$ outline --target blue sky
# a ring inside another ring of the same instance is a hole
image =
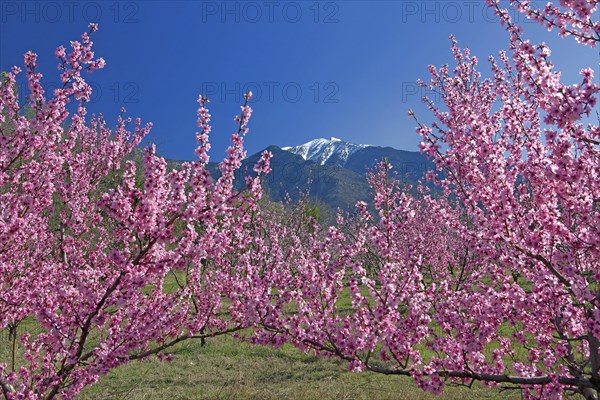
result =
[[[155,123],[151,138],[163,156],[180,159],[192,159],[195,142],[197,96],[204,92],[211,97],[213,160],[220,159],[234,128],[233,117],[239,110],[242,90],[251,88],[257,96],[252,103],[254,111],[246,143],[250,153],[272,144],[282,146],[299,144],[315,138],[333,136],[354,142],[416,150],[419,138],[414,129],[414,122],[407,117],[407,110],[412,107],[421,119],[430,121],[430,114],[419,102],[423,93],[415,85],[416,78],[427,78],[427,64],[452,63],[448,35],[454,34],[462,47],[469,47],[480,59],[480,66],[487,71],[487,56],[507,47],[507,35],[483,1],[243,1],[108,1],[24,2],[4,0],[0,3],[0,71],[22,63],[22,54],[28,50],[38,53],[43,82],[51,86],[59,81],[53,52],[57,46],[78,39],[90,21],[100,23],[100,29],[94,37],[96,55],[106,58],[107,67],[88,77],[96,91],[89,110],[102,113],[112,123],[124,104],[130,116]],[[553,60],[567,82],[577,82],[580,68],[591,66],[598,72],[599,49],[585,48],[529,22],[524,24],[527,36],[537,42],[546,41],[553,51]],[[520,14],[517,20],[526,22]]]

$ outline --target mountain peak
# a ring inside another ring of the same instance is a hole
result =
[[[306,160],[311,160],[323,165],[329,161],[342,164],[346,162],[349,156],[358,150],[370,146],[363,144],[354,144],[332,136],[330,139],[321,138],[312,140],[304,144],[291,147],[282,147],[283,150],[299,155]]]

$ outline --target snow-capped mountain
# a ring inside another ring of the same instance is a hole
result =
[[[327,206],[330,210],[343,209],[353,209],[357,201],[372,201],[366,174],[374,169],[379,161],[385,160],[393,166],[393,170],[401,180],[413,183],[422,177],[425,172],[435,168],[434,164],[419,152],[399,150],[393,148],[351,143],[335,138],[329,139],[316,139],[302,145],[281,148],[273,145],[265,149],[272,153],[271,166],[272,170],[263,182],[265,190],[271,200],[285,202],[289,199],[296,200],[308,194],[313,201],[318,201],[320,206]],[[236,176],[236,185],[241,191],[246,185],[245,177],[253,173],[253,168],[262,156],[262,150],[243,159],[242,165]],[[214,178],[220,175],[219,163],[210,162],[207,167]],[[181,168],[182,161],[169,160],[169,168]],[[141,162],[143,153],[140,149],[135,162]],[[336,215],[334,211],[330,215]]]
[[[345,164],[349,157],[358,150],[369,147],[369,145],[350,143],[334,137],[330,139],[324,139],[322,138],[313,140],[301,145],[290,147],[284,147],[281,149],[299,155],[306,160],[310,160],[316,162],[321,165],[330,164],[332,163],[341,165]]]

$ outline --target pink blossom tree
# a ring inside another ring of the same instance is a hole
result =
[[[510,36],[510,50],[490,59],[491,76],[485,79],[477,69],[478,60],[452,38],[451,47],[457,66],[430,67],[431,79],[422,86],[439,94],[443,104],[424,99],[438,121],[428,127],[417,120],[422,151],[432,158],[441,174],[428,175],[442,190],[442,199],[427,193],[415,197],[398,190],[385,165],[372,178],[376,216],[363,204],[358,205],[363,227],[356,232],[344,232],[343,226],[332,227],[323,238],[313,234],[307,247],[292,254],[293,266],[285,286],[292,289],[278,297],[297,312],[262,321],[263,331],[257,332],[256,341],[268,343],[277,334],[303,349],[347,360],[351,369],[411,376],[420,388],[440,394],[446,382],[469,385],[478,380],[486,385],[521,389],[526,398],[562,398],[565,393],[577,393],[591,400],[600,397],[600,127],[587,121],[595,106],[599,87],[593,80],[593,69],[582,69],[580,84],[564,85],[551,63],[549,47],[530,43],[496,0],[489,0]],[[573,36],[581,45],[596,46],[600,39],[600,23],[592,18],[599,2],[592,0],[564,1],[537,11],[526,1],[512,0],[511,4],[549,28],[558,28],[562,36]],[[351,296],[352,306],[342,310],[340,302],[347,290]],[[369,275],[367,266],[374,265],[376,273]]]
[[[145,150],[141,175],[135,163],[125,159],[152,127],[120,116],[115,130],[109,129],[101,116],[87,116],[85,105],[92,93],[82,74],[104,67],[104,59],[94,57],[90,36],[98,27],[92,23],[80,42],[72,41],[69,54],[62,45],[56,50],[63,86],[47,97],[40,82],[41,74],[36,71],[36,54],[25,53],[25,70],[30,91],[26,104],[33,116],[26,119],[14,89],[20,67],[6,73],[0,87],[0,330],[8,330],[12,343],[9,360],[0,360],[0,391],[5,399],[70,399],[110,370],[129,361],[162,354],[179,341],[210,337],[240,330],[251,324],[253,308],[247,299],[260,300],[265,292],[264,281],[255,278],[261,266],[260,241],[255,222],[261,219],[256,205],[261,196],[261,175],[269,171],[270,154],[265,153],[255,168],[256,176],[247,178],[247,189],[241,192],[234,191],[234,175],[245,155],[243,143],[252,109],[247,104],[252,94],[248,93],[225,159],[219,164],[220,176],[215,181],[207,170],[210,124],[206,98],[199,97],[197,162],[184,163],[180,170],[167,171],[166,163],[151,147]],[[75,101],[74,112],[69,119],[69,103]]]
[[[304,228],[278,223],[278,231],[272,231],[271,237],[284,238],[292,243],[284,253],[285,263],[278,267],[280,279],[272,281],[274,292],[272,305],[259,316],[258,329],[252,339],[256,343],[278,345],[288,340],[304,351],[313,350],[320,355],[338,357],[349,362],[352,371],[370,370],[378,372],[413,376],[421,388],[438,393],[443,389],[443,379],[427,379],[445,366],[458,366],[450,360],[460,348],[456,343],[450,348],[450,343],[462,340],[434,325],[446,319],[458,325],[465,322],[443,307],[448,303],[458,310],[474,299],[461,299],[457,293],[469,292],[484,274],[471,266],[472,259],[459,236],[461,224],[460,215],[445,199],[434,196],[424,187],[419,187],[420,196],[408,194],[409,188],[403,187],[393,175],[389,164],[384,162],[369,176],[374,195],[374,213],[366,203],[358,203],[358,216],[353,220],[348,220],[340,214],[336,225],[322,231],[315,220]],[[421,353],[427,348],[437,356],[428,357]],[[472,332],[469,337],[474,338],[477,332]]]
[[[0,160],[0,324],[25,351],[0,365],[0,387],[5,398],[71,398],[117,365],[163,352],[178,342],[259,327],[251,337],[253,343],[280,345],[288,340],[300,348],[349,361],[350,369],[411,376],[421,389],[440,394],[446,383],[469,385],[478,380],[489,386],[506,385],[522,389],[526,398],[562,398],[565,392],[579,393],[587,399],[597,399],[600,386],[600,214],[600,127],[584,121],[594,108],[598,90],[591,69],[582,70],[582,83],[570,86],[561,83],[546,45],[532,46],[495,0],[489,0],[510,35],[510,50],[490,59],[492,77],[484,78],[477,70],[477,60],[451,40],[456,67],[430,67],[431,80],[423,85],[440,93],[443,105],[424,99],[439,122],[429,126],[419,123],[423,152],[432,157],[442,174],[429,176],[441,189],[441,196],[420,185],[416,196],[400,186],[385,162],[370,177],[375,204],[358,203],[358,218],[350,224],[340,214],[337,225],[323,230],[313,218],[292,225],[283,215],[265,214],[259,207],[260,175],[269,171],[269,153],[254,167],[259,176],[247,179],[248,190],[238,194],[233,187],[234,174],[244,156],[243,141],[251,111],[246,102],[237,120],[238,126],[216,182],[207,171],[209,119],[205,98],[200,97],[197,161],[167,173],[165,161],[149,149],[144,155],[143,180],[137,179],[137,166],[123,160],[150,128],[121,118],[113,133],[100,116],[86,120],[85,103],[92,92],[80,72],[103,67],[103,60],[94,58],[88,33],[68,56],[62,47],[57,50],[64,86],[46,101],[35,66],[35,54],[25,54],[25,67],[30,89],[29,106],[35,117],[25,118],[13,90],[19,68],[7,74],[0,92],[1,141]],[[565,0],[537,11],[527,1],[511,0],[520,11],[588,47],[599,42],[600,24],[592,19],[597,0]],[[67,105],[73,98],[79,103],[69,125]],[[26,322],[38,329],[18,330]]]
[[[451,41],[457,66],[451,71],[445,66],[438,70],[430,67],[431,79],[425,86],[440,93],[444,103],[442,108],[425,99],[439,122],[427,127],[420,124],[418,132],[423,136],[422,148],[448,176],[440,182],[445,191],[458,197],[464,206],[469,223],[462,229],[470,249],[497,274],[507,277],[512,275],[517,286],[505,292],[507,304],[514,303],[503,317],[504,325],[510,325],[512,348],[519,345],[528,351],[527,359],[512,363],[512,370],[541,397],[561,396],[561,389],[580,393],[589,399],[597,398],[600,387],[600,270],[598,264],[600,257],[600,127],[584,121],[594,110],[600,88],[593,80],[593,69],[581,70],[581,83],[570,86],[562,83],[550,59],[550,51],[545,44],[534,45],[522,37],[522,32],[495,0],[489,2],[510,34],[510,52],[500,52],[499,61],[490,58],[492,78],[485,79],[476,71],[477,59]],[[542,10],[533,9],[529,2],[514,0],[511,4],[551,29],[558,26],[561,36],[572,35],[580,44],[595,47],[600,40],[600,22],[592,18],[597,10],[598,1],[561,1],[562,8],[549,4]]]

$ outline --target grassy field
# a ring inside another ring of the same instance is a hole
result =
[[[484,388],[477,384],[472,388],[447,386],[443,395],[437,397],[419,390],[409,377],[387,376],[368,372],[352,373],[347,371],[346,364],[335,359],[324,358],[302,353],[287,344],[281,349],[253,345],[225,336],[207,339],[205,346],[201,346],[200,341],[189,341],[178,344],[171,351],[174,357],[172,362],[161,362],[155,357],[142,362],[136,361],[116,369],[93,386],[86,388],[79,398],[87,400],[181,400],[204,399],[208,400],[245,399],[268,400],[272,399],[325,400],[432,399],[456,400],[493,399],[521,399],[519,391],[511,390],[505,391]],[[5,331],[0,333],[0,362],[7,362],[10,357],[10,346]],[[39,325],[33,319],[26,319],[20,327],[19,332],[39,332]],[[351,309],[349,296],[345,292],[339,300],[338,306],[341,311]],[[18,345],[17,365],[21,364],[21,350]]]
[[[368,372],[349,373],[344,362],[302,353],[287,344],[281,349],[259,346],[253,346],[226,336],[207,339],[205,346],[201,346],[200,341],[189,341],[178,344],[171,351],[174,357],[172,362],[161,362],[155,357],[142,362],[136,361],[116,369],[93,386],[86,388],[79,398],[87,400],[192,400],[261,399],[335,400],[440,399],[448,400],[501,399],[521,399],[520,391],[513,390],[487,389],[478,384],[471,388],[447,386],[443,395],[437,397],[419,390],[409,377],[387,376]],[[6,331],[0,331],[0,362],[7,362],[10,358],[10,347]],[[19,333],[26,331],[36,334],[41,329],[33,319],[26,319],[20,327]],[[351,310],[349,294],[345,291],[338,301],[338,308],[343,311]],[[21,364],[21,351],[18,347],[17,365]]]
[[[354,399],[358,400],[395,399],[458,399],[462,400],[479,399],[521,399],[518,391],[500,391],[496,389],[447,387],[444,394],[438,397],[424,393],[415,386],[411,379],[404,377],[387,376],[371,373],[348,373],[345,365],[333,359],[325,359],[302,353],[293,348],[286,346],[280,350],[260,346],[252,347],[228,337],[209,339],[203,348],[199,342],[186,342],[179,345],[173,350],[174,358],[172,362],[160,362],[155,359],[144,362],[135,362],[116,369],[94,386],[87,388],[82,395],[82,399],[172,400],[203,399],[292,399],[307,400],[311,399],[326,400]]]

